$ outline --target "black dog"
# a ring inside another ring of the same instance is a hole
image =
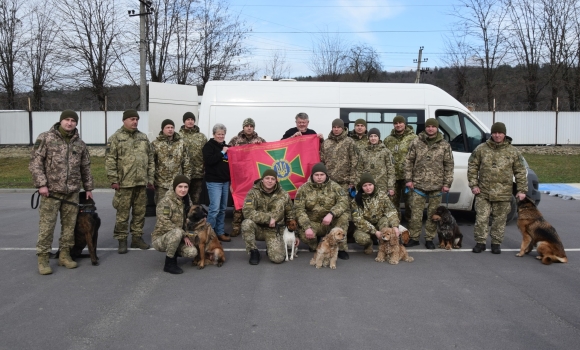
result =
[[[452,248],[457,249],[461,248],[463,235],[461,233],[455,219],[450,212],[445,206],[439,206],[431,216],[431,220],[437,223],[437,229],[439,241],[439,247],[448,250]]]

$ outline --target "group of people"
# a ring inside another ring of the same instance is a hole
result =
[[[158,137],[150,144],[146,135],[138,130],[139,114],[135,109],[123,112],[123,126],[108,139],[105,161],[108,180],[115,191],[113,207],[117,210],[113,237],[119,241],[118,254],[126,254],[129,234],[132,248],[148,249],[149,245],[142,239],[148,188],[155,190],[157,222],[151,238],[154,249],[167,253],[163,271],[175,274],[184,272],[177,266],[177,256],[193,258],[198,254],[185,229],[185,207],[190,203],[199,203],[202,180],[206,183],[210,203],[207,220],[221,242],[227,242],[241,233],[252,265],[259,264],[260,254],[255,241],[266,241],[268,259],[276,264],[284,261],[286,251],[280,228],[289,220],[296,220],[298,225],[296,245],[303,241],[314,252],[319,240],[336,226],[347,232],[350,221],[355,225],[354,240],[370,255],[373,251],[373,241],[383,227],[393,227],[398,234],[398,226],[403,219],[407,219],[410,236],[407,247],[419,245],[424,207],[428,203],[428,212],[434,211],[452,186],[454,162],[451,147],[443,137],[436,119],[426,119],[425,130],[416,135],[404,116],[394,117],[392,133],[381,142],[381,132],[376,128],[367,129],[367,122],[363,119],[356,120],[352,131],[348,133],[342,120],[335,119],[327,139],[309,128],[309,116],[304,112],[295,116],[296,127],[288,130],[281,139],[317,134],[321,142],[319,163],[314,165],[308,180],[297,191],[294,202],[279,183],[277,174],[272,168],[264,172],[247,194],[242,210],[235,210],[231,235],[224,231],[224,222],[230,184],[228,149],[240,145],[266,142],[255,131],[255,121],[251,118],[245,119],[240,132],[226,144],[225,137],[227,130],[223,124],[217,124],[212,128],[213,137],[208,140],[198,129],[194,113],[188,112],[183,115],[183,127],[176,133],[174,121],[164,120]],[[39,237],[37,245],[38,269],[42,275],[52,273],[48,260],[57,216],[60,211],[62,225],[59,264],[69,268],[77,266],[68,253],[73,245],[77,209],[66,202],[77,203],[81,182],[88,198],[92,198],[93,182],[88,151],[77,130],[78,116],[73,110],[62,111],[60,119],[49,131],[40,134],[33,147],[29,169],[41,196]],[[499,254],[512,192],[512,177],[516,179],[518,198],[523,199],[527,190],[526,175],[522,157],[506,135],[505,124],[495,123],[492,127],[492,137],[473,152],[469,161],[468,176],[469,184],[476,199],[475,254],[486,249],[489,216],[493,213],[494,218],[491,231],[493,253]],[[433,250],[436,224],[427,219],[425,226],[425,247]],[[346,241],[340,243],[338,257],[345,260],[349,258]],[[404,218],[399,209],[402,197],[405,204]]]

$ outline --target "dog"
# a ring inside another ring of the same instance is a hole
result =
[[[197,205],[192,205],[188,211],[186,222],[187,235],[198,251],[198,256],[193,260],[192,265],[197,265],[199,269],[203,269],[206,264],[214,264],[221,267],[225,261],[225,254],[220,242],[213,228],[206,222],[207,212],[203,206]]]
[[[414,261],[414,258],[408,255],[406,248],[401,244],[393,228],[386,227],[381,230],[381,236],[379,244],[379,250],[375,261],[379,262],[383,262],[387,260],[389,264],[398,264],[400,260],[408,262]]]
[[[532,251],[534,246],[537,245],[538,258],[544,264],[548,265],[554,262],[568,263],[568,260],[563,245],[554,227],[544,219],[541,213],[537,208],[533,200],[526,196],[526,198],[518,202],[517,206],[518,212],[518,216],[517,225],[523,237],[519,253],[515,255],[520,257]]]
[[[342,242],[346,239],[346,235],[343,229],[335,227],[319,242],[317,249],[313,257],[310,261],[310,265],[314,266],[318,269],[324,266],[326,267],[328,266],[332,269],[336,269],[336,263],[338,255],[338,244]]]
[[[406,244],[409,242],[410,236],[408,229],[401,225],[398,226],[398,227],[400,235],[400,240],[402,244]]]
[[[462,246],[462,242],[463,236],[454,218],[448,209],[444,206],[439,206],[431,216],[431,220],[436,222],[440,248],[448,250],[455,249],[460,249]]]
[[[289,261],[288,253],[288,249],[291,249],[290,260],[297,256],[296,238],[295,233],[297,226],[296,220],[292,219],[286,222],[286,226],[283,233],[283,238],[285,246],[286,257],[285,261]]]

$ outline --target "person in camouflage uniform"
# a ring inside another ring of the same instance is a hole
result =
[[[246,118],[243,122],[243,130],[241,131],[235,136],[230,140],[229,145],[231,147],[249,144],[259,144],[267,142],[263,138],[259,137],[255,130],[255,121],[251,118]],[[231,237],[237,237],[241,231],[241,225],[244,218],[242,210],[235,209],[233,214],[232,229]]]
[[[118,254],[127,254],[127,243],[129,214],[131,214],[130,232],[132,236],[131,248],[149,249],[149,245],[142,239],[147,200],[146,191],[146,186],[153,188],[155,165],[153,155],[149,141],[146,135],[137,129],[139,116],[136,110],[130,109],[123,112],[123,126],[114,133],[108,140],[105,158],[105,166],[108,180],[115,191],[112,205],[117,211],[114,232],[114,238],[119,241]]]
[[[90,157],[85,143],[81,140],[77,129],[78,115],[73,110],[64,110],[60,116],[60,122],[53,125],[50,130],[39,135],[31,152],[29,167],[34,185],[37,189],[41,198],[39,212],[39,231],[36,252],[38,260],[38,270],[41,275],[47,275],[52,273],[49,263],[49,255],[52,249],[52,244],[55,227],[59,211],[61,216],[61,233],[59,241],[59,265],[70,269],[78,266],[70,257],[70,250],[74,245],[74,231],[78,212],[78,208],[71,204],[64,203],[63,201],[78,203],[81,182],[86,192],[86,199],[92,199],[93,179],[90,168]]]
[[[351,210],[354,224],[356,228],[354,235],[355,242],[364,247],[364,253],[368,255],[373,254],[373,243],[372,236],[375,235],[379,240],[381,236],[380,230],[386,227],[393,227],[398,237],[399,233],[398,229],[399,223],[397,212],[386,194],[376,186],[375,181],[370,173],[363,173],[357,186],[358,191],[355,197],[351,201]]]
[[[185,230],[185,204],[184,199],[188,194],[189,184],[190,180],[185,175],[177,175],[172,182],[172,190],[167,191],[165,196],[157,203],[156,211],[157,221],[152,235],[152,245],[157,251],[166,252],[164,271],[173,274],[180,274],[184,272],[177,264],[177,256],[187,257],[193,259],[198,255],[198,251],[188,237]]]
[[[255,241],[265,241],[267,248],[267,255],[270,260],[275,263],[280,263],[285,260],[286,252],[286,247],[284,242],[282,229],[285,224],[285,220],[294,219],[293,205],[287,192],[279,186],[277,174],[272,168],[264,171],[261,179],[255,181],[254,185],[247,194],[243,206],[243,213],[245,218],[242,223],[241,228],[247,251],[250,255],[249,263],[256,266],[260,260],[260,254]]]
[[[188,152],[184,143],[179,133],[175,133],[174,124],[172,120],[166,119],[161,124],[161,131],[158,136],[151,144],[155,165],[155,176],[154,180],[155,190],[155,204],[159,202],[171,188],[172,182],[176,175],[184,175],[190,178],[192,170]]]
[[[394,196],[395,182],[395,172],[394,159],[390,152],[380,140],[380,132],[377,128],[372,128],[367,135],[369,140],[364,147],[359,148],[361,167],[363,172],[369,173],[374,179],[376,187],[390,196]]]
[[[528,189],[525,165],[520,153],[511,143],[512,139],[506,135],[506,129],[505,124],[498,122],[491,126],[491,138],[477,147],[469,158],[467,174],[470,188],[475,196],[476,219],[474,233],[476,244],[472,251],[476,254],[486,250],[486,243],[488,232],[489,217],[493,214],[493,221],[491,227],[491,245],[492,253],[501,254],[500,246],[503,240],[507,216],[510,210],[510,202],[512,198],[513,180],[515,176],[518,200],[523,200]]]
[[[339,227],[347,233],[350,210],[349,201],[344,189],[329,177],[327,169],[323,163],[318,163],[312,167],[312,173],[309,180],[301,186],[298,190],[294,200],[296,218],[299,226],[299,238],[308,245],[311,251],[315,251],[318,245],[318,241],[317,237],[324,237],[333,227]],[[345,260],[349,258],[346,241],[339,243],[339,249],[338,258]]]
[[[183,116],[184,125],[180,129],[179,133],[185,144],[189,157],[191,165],[191,181],[189,189],[189,194],[191,199],[194,204],[199,204],[202,187],[204,172],[204,166],[202,150],[203,147],[208,140],[204,134],[200,132],[199,127],[194,123],[196,122],[195,115],[191,112],[186,112]]]
[[[412,216],[409,227],[410,238],[406,246],[410,247],[419,245],[419,238],[422,228],[423,211],[426,199],[428,203],[427,212],[429,216],[441,203],[442,195],[448,192],[453,180],[454,166],[453,154],[449,144],[438,130],[439,125],[436,119],[432,118],[425,121],[425,131],[421,132],[416,139],[411,142],[406,159],[405,168],[406,187],[410,190],[410,204]],[[425,225],[425,248],[430,249],[436,249],[432,241],[436,234],[436,223],[428,219]]]
[[[356,145],[359,150],[367,145],[368,141],[367,130],[367,123],[363,118],[355,120],[354,130],[348,132],[348,136],[354,140]]]
[[[400,205],[401,198],[404,198],[405,208],[405,218],[408,223],[411,219],[411,211],[409,205],[409,197],[405,192],[406,185],[405,176],[405,165],[406,157],[410,144],[417,136],[414,131],[412,126],[406,124],[406,120],[404,116],[396,115],[393,120],[393,128],[390,135],[385,138],[383,142],[385,146],[389,149],[395,160],[395,184],[394,195],[390,197],[399,215],[399,220],[401,220]]]
[[[340,119],[335,119],[332,123],[332,130],[329,134],[327,139],[322,143],[321,152],[321,162],[323,162],[328,170],[328,176],[345,190],[352,188],[357,181],[357,168],[359,165],[359,158],[357,149],[354,141],[347,136],[347,132],[344,128],[344,122]]]

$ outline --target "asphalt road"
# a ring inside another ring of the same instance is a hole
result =
[[[543,196],[540,208],[545,218],[556,227],[567,251],[570,263],[545,266],[535,259],[536,251],[522,258],[514,257],[522,239],[514,221],[507,227],[502,255],[493,255],[488,251],[473,255],[473,214],[454,213],[465,236],[463,249],[459,251],[426,251],[422,246],[408,249],[415,262],[396,265],[374,262],[374,256],[363,255],[361,247],[350,243],[350,261],[338,261],[336,270],[316,269],[308,264],[312,254],[301,250],[297,259],[280,265],[270,264],[262,251],[262,262],[257,266],[249,265],[241,236],[225,244],[227,261],[223,267],[209,266],[200,271],[182,257],[178,262],[185,271],[181,276],[163,273],[164,254],[154,251],[131,250],[125,255],[116,254],[117,243],[112,237],[115,213],[111,206],[112,192],[96,192],[95,197],[102,222],[98,254],[102,265],[93,267],[88,259],[82,259],[77,269],[69,270],[50,260],[54,273],[48,276],[38,275],[35,254],[39,211],[30,209],[30,193],[0,193],[0,349],[176,349],[467,349],[576,349],[580,341],[580,304],[577,299],[580,288],[580,236],[578,232],[579,201],[569,201]],[[145,240],[149,242],[156,218],[146,218]]]

